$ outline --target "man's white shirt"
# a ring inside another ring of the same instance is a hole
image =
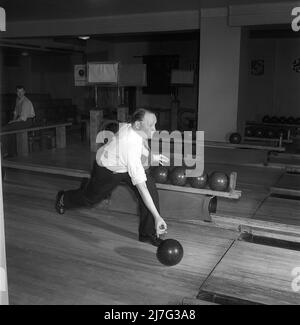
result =
[[[109,143],[103,146],[97,151],[96,160],[99,166],[103,166],[115,173],[128,173],[131,178],[133,185],[136,185],[145,182],[147,178],[142,161],[142,157],[149,157],[149,151],[144,143],[143,137],[133,129],[131,124],[124,124],[120,127],[119,131],[112,139]]]

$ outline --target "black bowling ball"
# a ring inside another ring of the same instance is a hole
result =
[[[168,178],[168,168],[164,166],[157,166],[152,169],[151,173],[154,178],[156,183],[160,183],[163,184],[167,182]]]
[[[241,143],[242,139],[241,135],[238,133],[233,133],[231,134],[229,139],[230,143],[235,144],[237,144]]]
[[[292,125],[296,124],[296,119],[294,117],[290,116],[289,118],[288,116],[287,123],[288,124]]]
[[[208,175],[207,173],[203,173],[203,175],[197,177],[193,177],[189,178],[189,182],[193,188],[195,188],[204,189],[206,186],[208,182]]]
[[[254,135],[254,128],[252,127],[246,127],[245,132],[245,136],[248,137],[253,137]]]
[[[161,243],[157,249],[157,251],[156,255],[158,260],[164,265],[169,266],[173,266],[177,264],[182,260],[184,252],[182,245],[176,240],[172,239],[166,239]]]
[[[170,179],[173,185],[180,186],[185,186],[185,185],[187,181],[186,173],[186,169],[183,167],[177,167],[173,169],[170,175]]]
[[[209,184],[210,188],[214,191],[227,191],[227,190],[229,186],[230,180],[227,174],[223,172],[213,172],[209,177]]]
[[[265,132],[264,129],[260,128],[257,128],[255,131],[255,137],[259,138],[263,138],[265,136]]]
[[[282,115],[279,119],[280,124],[286,124],[287,122],[287,118],[283,116]]]
[[[272,116],[271,121],[269,122],[273,123],[277,124],[275,123],[280,123],[280,119],[276,116]]]
[[[268,129],[266,132],[266,137],[268,138],[275,139],[273,138],[278,138],[278,134],[277,134],[276,130],[272,129]]]

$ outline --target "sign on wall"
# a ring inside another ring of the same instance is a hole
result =
[[[75,86],[86,86],[87,84],[87,72],[86,65],[82,64],[78,65],[75,65],[74,68],[74,74]]]
[[[119,63],[115,62],[88,62],[87,65],[87,80],[89,84],[106,84],[115,85],[118,83],[119,71]]]

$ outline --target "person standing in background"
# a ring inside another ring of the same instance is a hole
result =
[[[34,108],[32,103],[25,95],[25,88],[22,86],[17,86],[16,89],[17,96],[16,101],[13,118],[9,123],[10,124],[14,123],[21,122],[25,122],[29,120],[29,123],[35,117],[35,113]],[[22,124],[24,127],[23,123]]]

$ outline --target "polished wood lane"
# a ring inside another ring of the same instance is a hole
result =
[[[300,304],[299,293],[292,290],[292,282],[297,278],[292,273],[295,268],[300,266],[300,252],[291,250],[238,241],[236,241],[209,278],[201,288],[201,293],[207,293],[238,300],[271,305]]]
[[[284,174],[280,179],[275,185],[271,187],[271,192],[275,194],[278,194],[287,195],[300,197],[300,175],[298,174]]]
[[[19,157],[7,158],[3,160],[3,165],[6,166],[11,162],[15,164],[19,164],[19,169],[22,169],[22,165],[29,166],[41,166],[45,168],[45,172],[47,172],[47,167],[55,168],[53,167],[83,170],[89,172],[91,168],[92,164],[95,159],[95,153],[91,152],[85,143],[81,144],[71,145],[65,148],[61,149],[57,149],[47,150],[39,152],[33,153],[26,157]]]
[[[69,211],[63,217],[54,212],[54,198],[57,188],[62,186],[56,179],[55,186],[46,184],[40,181],[40,186],[31,187],[24,184],[5,184],[4,189],[8,274],[10,298],[10,304],[160,304],[181,303],[185,297],[196,298],[199,287],[236,237],[237,233],[204,226],[198,226],[178,221],[168,221],[169,230],[168,237],[178,239],[183,245],[185,252],[182,262],[173,268],[165,267],[158,262],[155,255],[155,247],[137,241],[137,216],[102,211],[98,208]]]
[[[300,200],[290,199],[286,198],[268,197],[258,210],[253,218],[256,219],[268,221],[284,223],[284,224],[300,226]]]

